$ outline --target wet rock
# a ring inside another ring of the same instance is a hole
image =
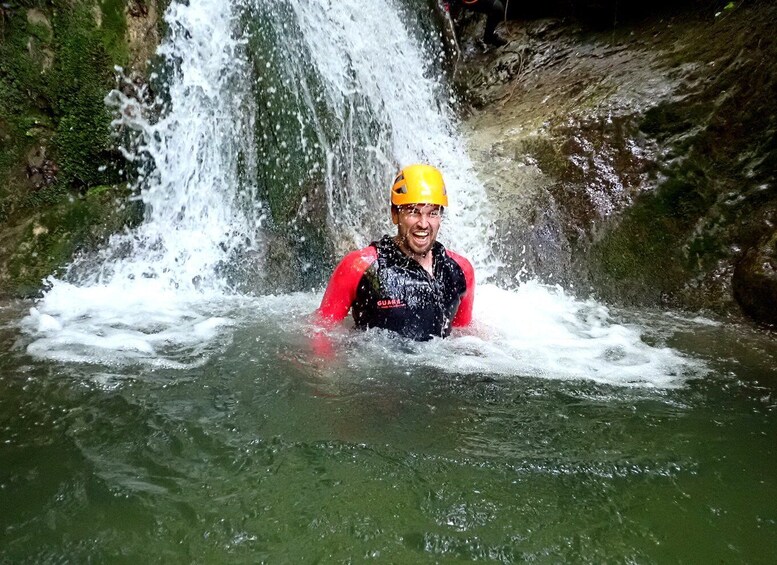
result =
[[[144,17],[148,16],[149,12],[149,7],[145,0],[130,0],[127,7],[128,13],[133,17],[137,18]],[[152,8],[156,8],[153,5]]]
[[[127,40],[131,55],[130,66],[137,71],[145,73],[149,63],[155,56],[155,51],[160,39],[159,29],[158,25],[161,13],[157,0],[131,0],[127,6]]]
[[[43,11],[37,8],[32,8],[27,10],[26,14],[27,22],[32,25],[41,27],[45,29],[50,39],[53,32],[53,28],[49,19]]]
[[[460,76],[479,109],[469,118],[471,154],[483,170],[481,177],[496,202],[521,201],[520,212],[498,215],[498,245],[510,266],[546,280],[571,285],[583,282],[574,269],[583,250],[596,238],[601,227],[628,207],[636,195],[647,189],[655,166],[651,158],[655,151],[652,142],[639,132],[639,111],[670,93],[673,81],[664,77],[651,53],[622,41],[594,37],[578,38],[579,28],[555,19],[507,24],[505,28],[513,42],[500,52],[481,55],[471,69],[464,69]]]
[[[47,157],[47,148],[41,145],[37,145],[30,149],[27,154],[27,164],[26,168],[28,180],[34,190],[37,191],[54,185],[57,181],[57,175],[59,168],[55,162]]]
[[[758,245],[748,250],[736,266],[734,273],[733,284],[734,294],[738,302],[749,316],[762,323],[777,326],[777,230],[771,236]]]
[[[498,247],[507,259],[504,275],[524,271],[530,276],[593,292],[610,301],[708,310],[737,316],[739,309],[732,290],[734,271],[744,249],[755,249],[772,234],[762,212],[777,205],[777,146],[773,143],[777,132],[777,76],[774,72],[777,48],[771,29],[777,20],[777,7],[765,2],[744,6],[717,19],[705,10],[670,13],[662,18],[638,19],[602,34],[563,20],[522,20],[501,25],[511,43],[497,51],[468,53],[456,77],[471,107],[466,121],[472,158],[493,202],[516,202],[520,210],[497,214]]]
[[[42,146],[34,146],[27,154],[27,164],[28,170],[32,169],[33,170],[38,169],[42,167],[46,159],[46,148]]]
[[[71,261],[73,254],[89,249],[115,231],[142,218],[139,205],[104,187],[126,180],[124,170],[127,166],[110,136],[110,119],[103,98],[115,84],[114,66],[124,67],[135,82],[142,82],[133,71],[144,74],[147,60],[152,57],[159,41],[159,15],[168,0],[103,1],[71,0],[63,4],[47,2],[0,2],[0,190],[0,295],[35,294],[42,278]]]
[[[76,253],[87,253],[103,244],[111,234],[136,225],[143,219],[140,203],[128,199],[129,193],[125,188],[102,186],[93,188],[84,196],[64,201],[0,232],[0,297],[25,297],[37,295],[41,287],[42,280],[49,275],[61,272]]]

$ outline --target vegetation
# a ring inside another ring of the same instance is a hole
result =
[[[114,67],[127,65],[130,56],[127,38],[127,7],[147,0],[11,0],[3,3],[0,9],[0,227],[5,232],[0,249],[0,266],[6,266],[12,278],[0,281],[0,294],[19,292],[13,277],[17,276],[22,287],[28,288],[34,280],[69,261],[74,250],[83,245],[84,230],[71,228],[76,220],[85,221],[85,231],[102,221],[99,216],[85,213],[85,195],[94,187],[119,185],[124,161],[114,147],[104,96],[115,86]],[[10,250],[28,245],[48,247],[46,253],[32,252],[27,258],[29,265],[21,265],[19,253],[9,256]],[[69,228],[39,230],[34,245],[29,238],[35,226],[48,221],[59,217]],[[60,243],[48,245],[44,242],[60,236]]]

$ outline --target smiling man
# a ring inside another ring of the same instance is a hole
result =
[[[319,319],[326,324],[340,322],[351,310],[357,329],[376,327],[391,330],[411,339],[423,340],[450,335],[452,327],[466,326],[471,322],[475,284],[473,268],[467,259],[445,248],[436,240],[448,199],[443,177],[439,170],[429,165],[417,164],[403,168],[396,177],[391,190],[391,217],[398,230],[396,236],[386,236],[362,249],[348,254],[335,269],[318,310]]]

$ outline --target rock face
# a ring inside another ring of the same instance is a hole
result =
[[[733,289],[735,297],[744,310],[755,320],[773,326],[777,326],[777,230],[770,237],[760,244],[749,249],[735,267],[733,281]]]
[[[93,248],[105,242],[110,235],[138,224],[142,219],[142,208],[139,203],[128,200],[128,190],[110,186],[99,186],[91,189],[84,195],[72,201],[65,201],[51,206],[9,229],[0,232],[0,255],[3,259],[3,268],[0,272],[0,288],[13,288],[13,295],[19,297],[33,297],[40,291],[43,279],[53,274],[61,274],[61,270],[77,252]]]
[[[104,225],[116,231],[122,227],[116,220],[135,221],[139,210],[126,202],[127,190],[110,189],[111,197],[105,201],[95,199],[95,192],[104,193],[107,186],[125,186],[127,165],[111,138],[110,117],[103,98],[115,84],[115,66],[124,67],[131,76],[141,77],[158,42],[158,17],[161,0],[55,0],[48,2],[8,2],[0,6],[0,296],[31,294],[42,278],[69,262],[73,254],[107,236]],[[82,227],[72,223],[80,219]]]
[[[465,35],[462,44],[466,55],[455,75],[473,110],[466,120],[472,153],[494,202],[500,202],[498,247],[508,259],[503,279],[510,280],[522,269],[548,282],[559,282],[621,303],[664,304],[736,315],[740,304],[757,319],[765,320],[743,296],[758,296],[751,301],[769,305],[763,271],[752,268],[768,253],[773,230],[772,211],[777,209],[777,142],[777,46],[772,31],[777,20],[777,6],[756,2],[717,13],[698,8],[624,22],[604,32],[560,19],[524,19],[507,22],[500,30],[510,41],[504,48],[485,51]]]

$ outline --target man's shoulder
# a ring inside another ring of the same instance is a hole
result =
[[[349,253],[341,260],[340,265],[342,267],[356,268],[358,270],[364,270],[377,260],[377,249],[373,245],[369,245],[361,249],[355,250]]]
[[[467,258],[460,254],[452,250],[445,248],[444,251],[446,256],[458,265],[462,270],[466,276],[474,275],[474,269],[471,263]]]
[[[469,260],[464,256],[448,248],[444,248],[444,252],[446,256],[450,258],[460,265],[467,265],[471,270],[471,264]]]
[[[355,289],[362,277],[377,259],[377,253],[374,247],[370,246],[348,253],[337,265],[330,280],[330,285],[339,288],[350,288]]]

